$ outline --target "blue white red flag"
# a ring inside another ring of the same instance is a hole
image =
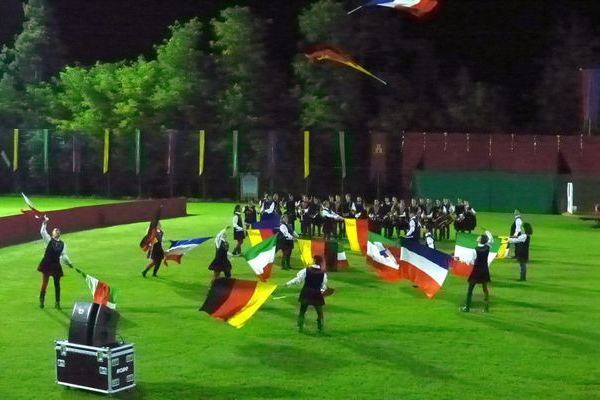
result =
[[[442,286],[448,274],[448,269],[452,260],[451,256],[438,250],[432,249],[425,245],[420,244],[417,240],[411,239],[401,239],[401,252],[400,257],[402,273],[403,277],[409,279],[416,285],[430,298],[436,294]]]
[[[209,237],[205,237],[203,238],[199,238],[189,239],[183,240],[171,241],[171,245],[169,249],[165,251],[164,264],[168,266],[168,261],[172,260],[180,264],[182,256],[192,250],[202,243],[211,238]]]

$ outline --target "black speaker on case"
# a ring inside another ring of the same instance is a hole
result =
[[[106,306],[100,305],[96,314],[92,337],[91,345],[97,347],[110,346],[117,343],[116,336],[117,325],[119,318],[118,312]]]
[[[68,342],[83,345],[90,345],[93,331],[93,327],[99,305],[94,303],[82,302],[76,302],[74,305],[71,317],[71,322],[69,332],[69,337]]]
[[[110,346],[116,343],[116,332],[119,315],[117,312],[109,308],[95,303],[81,302],[76,302],[72,312],[68,341],[72,343],[97,347]]]

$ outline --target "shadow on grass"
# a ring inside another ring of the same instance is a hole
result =
[[[223,385],[198,384],[187,382],[181,382],[166,380],[163,382],[138,382],[136,387],[132,391],[112,396],[121,399],[157,399],[164,398],[195,399],[239,399],[243,398],[264,399],[289,398],[297,398],[301,393],[287,389],[271,386],[260,385],[254,386],[249,382],[241,382],[237,384]]]
[[[539,325],[535,326],[523,321],[507,321],[495,318],[487,314],[484,318],[470,318],[470,321],[482,324],[494,329],[506,332],[512,332],[532,340],[545,342],[547,344],[563,348],[568,347],[572,352],[582,354],[589,354],[596,349],[597,341],[588,338],[582,339],[577,336],[573,336],[571,331],[565,328],[558,330],[554,327]]]
[[[352,351],[359,356],[368,360],[369,363],[386,366],[392,369],[399,369],[421,378],[445,380],[455,379],[454,375],[447,369],[425,362],[420,358],[402,349],[395,346],[388,341],[380,342],[370,337],[363,340],[358,340],[355,336],[350,340],[343,341],[343,346]]]
[[[43,314],[45,315],[54,322],[59,325],[67,329],[68,329],[70,322],[70,317],[65,310],[61,309],[62,310],[57,310],[49,308],[43,310]]]
[[[182,282],[168,279],[158,281],[161,283],[174,288],[174,292],[183,298],[195,301],[196,302],[202,302],[208,291],[208,286],[197,282]]]
[[[297,376],[313,376],[320,371],[330,371],[350,365],[351,361],[344,358],[337,354],[333,354],[322,351],[316,351],[310,350],[310,341],[315,340],[327,340],[329,338],[311,334],[306,334],[301,336],[306,345],[291,345],[279,343],[265,342],[256,342],[248,343],[236,347],[236,353],[243,358],[249,358],[253,362],[259,361],[264,366],[285,372]]]

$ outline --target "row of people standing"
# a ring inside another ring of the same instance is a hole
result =
[[[447,199],[439,200],[411,199],[410,203],[396,197],[385,197],[383,201],[376,199],[368,206],[360,195],[353,199],[351,195],[331,195],[326,199],[322,200],[315,196],[303,195],[297,200],[291,193],[284,198],[280,198],[278,194],[265,194],[264,198],[256,205],[252,200],[243,209],[245,228],[249,229],[258,219],[258,215],[263,220],[287,214],[288,222],[296,232],[296,220],[300,225],[300,234],[305,237],[323,236],[328,239],[345,237],[344,218],[362,218],[369,219],[369,229],[373,232],[382,234],[389,238],[414,235],[411,231],[411,221],[424,232],[428,231],[438,239],[450,239],[450,226],[454,225],[456,231],[473,231],[476,226],[476,212],[467,201],[459,199],[455,205]]]

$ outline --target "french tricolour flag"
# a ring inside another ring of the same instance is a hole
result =
[[[401,263],[402,275],[417,285],[430,299],[436,294],[442,286],[448,274],[448,268],[451,261],[452,257],[438,250],[432,249],[424,245],[413,239],[401,239],[401,253],[400,257]]]

